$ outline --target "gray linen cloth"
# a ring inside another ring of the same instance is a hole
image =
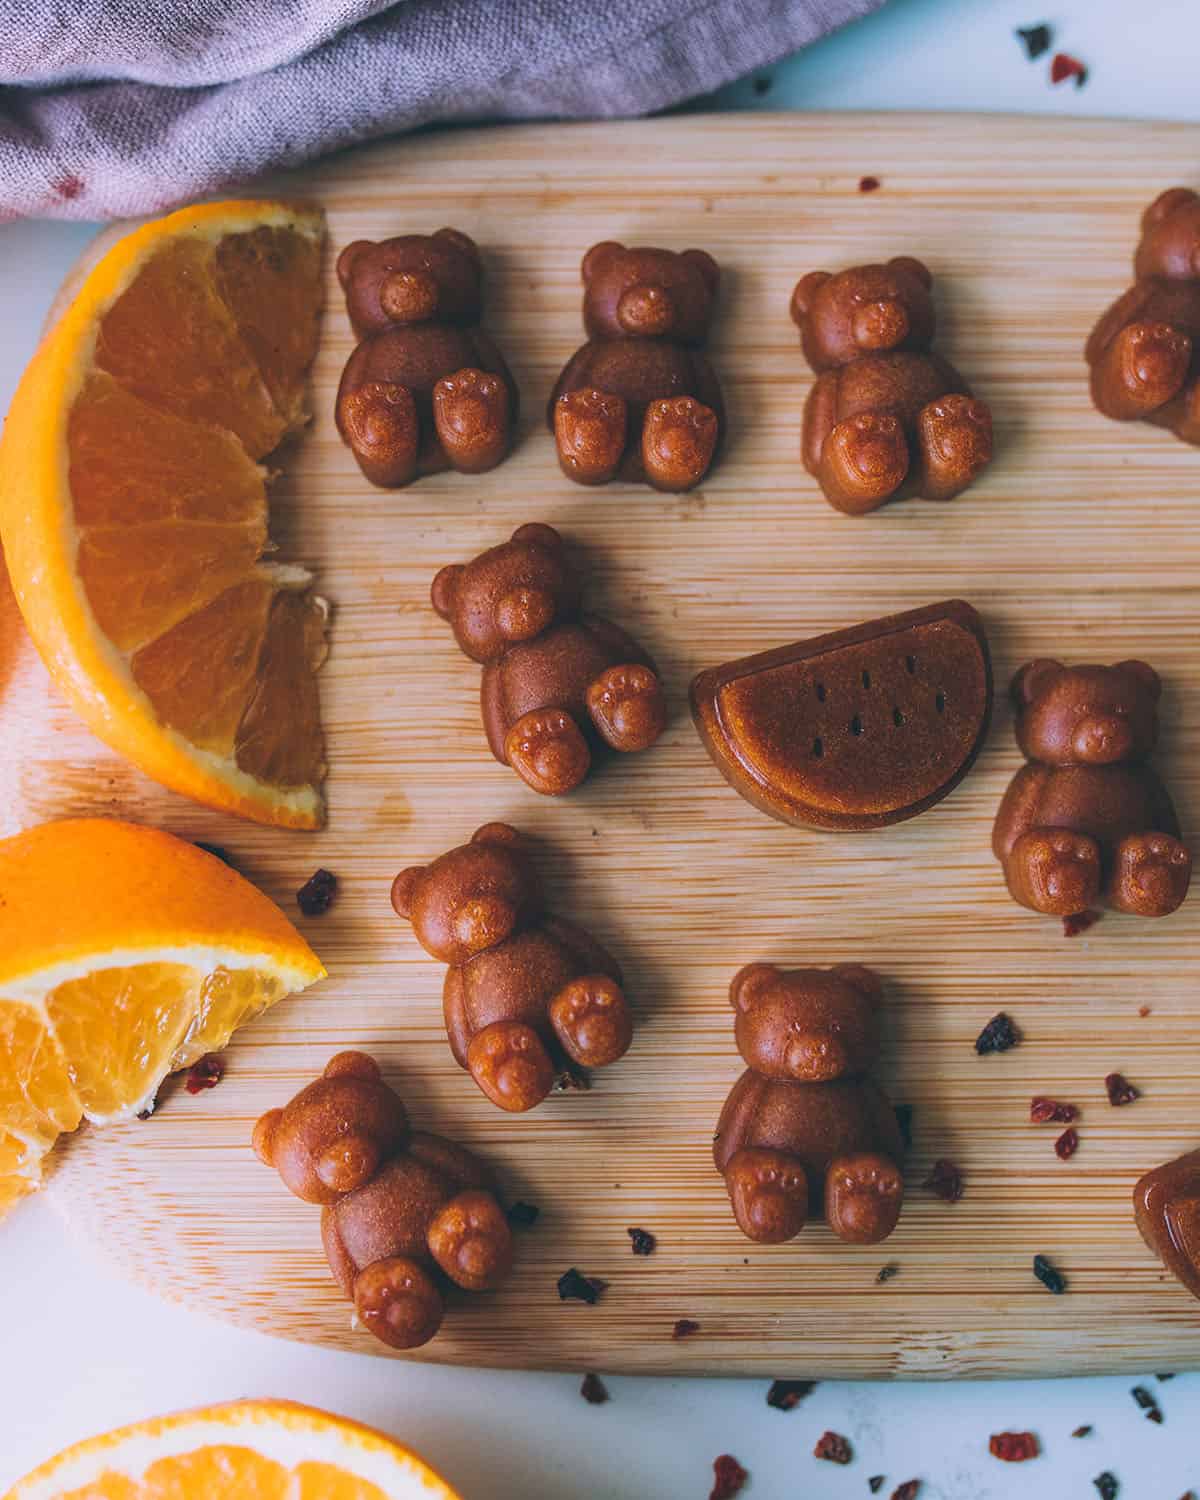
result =
[[[831,30],[876,8],[883,0],[0,0],[0,219],[31,215],[92,219],[154,212],[255,175],[362,141],[436,122],[640,115],[701,94],[806,45]]]

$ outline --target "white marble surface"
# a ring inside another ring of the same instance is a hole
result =
[[[921,1500],[1089,1500],[1094,1475],[1108,1468],[1121,1480],[1120,1500],[1174,1500],[1192,1486],[1200,1494],[1200,1376],[1183,1376],[1163,1386],[1147,1375],[1167,1417],[1162,1428],[1147,1422],[1130,1397],[1128,1378],[939,1386],[824,1383],[790,1415],[767,1409],[763,1382],[609,1379],[610,1404],[586,1406],[574,1377],[470,1372],[396,1363],[290,1345],[225,1327],[126,1285],[91,1247],[71,1242],[47,1202],[33,1202],[0,1229],[0,1490],[47,1455],[83,1435],[155,1412],[243,1395],[279,1395],[323,1405],[385,1428],[413,1443],[472,1500],[649,1500],[703,1500],[710,1490],[712,1457],[729,1450],[751,1471],[754,1500],[831,1500],[868,1495],[867,1476],[886,1474],[882,1497],[907,1478],[922,1478]],[[732,88],[718,102],[731,107],[792,108],[985,109],[1200,119],[1195,63],[1200,50],[1200,5],[1191,0],[1069,0],[1047,9],[1006,0],[895,0],[884,11],[786,63]],[[0,227],[0,408],[6,406],[57,281],[91,233],[85,226],[26,224]],[[1013,26],[1053,21],[1058,45],[1086,61],[1092,73],[1084,90],[1047,82],[1048,57],[1030,65],[1012,36]],[[986,1456],[991,1431],[1027,1428],[1039,1432],[1045,1454],[1034,1463],[1012,1468]],[[813,1442],[826,1427],[847,1434],[856,1460],[843,1470],[810,1458]],[[1083,1422],[1095,1427],[1087,1439],[1069,1436]]]

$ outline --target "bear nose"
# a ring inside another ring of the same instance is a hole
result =
[[[894,348],[900,344],[909,333],[910,325],[908,314],[902,302],[892,299],[881,299],[859,305],[853,315],[853,332],[856,345],[861,349],[882,350]]]
[[[547,591],[526,587],[520,587],[507,592],[499,601],[496,611],[497,626],[508,641],[525,641],[538,636],[552,623],[555,613],[555,601]]]
[[[800,1081],[819,1082],[832,1080],[846,1071],[848,1060],[844,1045],[838,1038],[828,1035],[800,1035],[789,1041],[785,1053],[785,1068],[791,1077]]]
[[[405,324],[429,320],[437,310],[438,298],[438,287],[433,277],[425,272],[404,272],[390,273],[380,285],[379,298],[382,310],[392,321]]]
[[[352,1192],[371,1180],[379,1166],[379,1151],[369,1138],[361,1135],[348,1135],[340,1138],[321,1155],[316,1164],[316,1173],[322,1184],[333,1193],[343,1194]]]
[[[630,335],[644,337],[662,336],[670,331],[675,322],[675,308],[669,293],[662,287],[650,285],[638,285],[626,290],[618,301],[616,315],[619,326]]]
[[[467,952],[472,954],[494,946],[509,936],[515,924],[516,914],[510,903],[496,896],[485,896],[463,902],[455,909],[452,926],[456,940]]]
[[[1094,714],[1084,718],[1076,728],[1072,742],[1074,755],[1082,762],[1097,764],[1114,763],[1128,758],[1134,748],[1132,731],[1127,720],[1114,714]]]

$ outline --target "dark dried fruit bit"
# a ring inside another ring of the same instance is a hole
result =
[[[1162,1425],[1164,1421],[1164,1417],[1160,1408],[1156,1407],[1146,1412],[1146,1419],[1158,1425]]]
[[[1033,1257],[1033,1271],[1038,1280],[1053,1294],[1063,1294],[1067,1288],[1066,1278],[1058,1271],[1044,1255],[1038,1254]]]
[[[912,1479],[901,1484],[892,1493],[891,1500],[916,1500],[920,1487],[921,1480]]]
[[[1195,1492],[1189,1489],[1181,1498],[1181,1500],[1196,1500]]]
[[[627,1232],[631,1240],[632,1254],[640,1256],[650,1256],[656,1248],[656,1237],[651,1233],[641,1228],[628,1228]]]
[[[881,185],[881,180],[876,176],[868,175],[860,178],[858,186],[860,192],[867,193],[875,191],[879,189]]]
[[[1066,1160],[1072,1157],[1078,1149],[1079,1137],[1075,1129],[1069,1128],[1060,1135],[1055,1142],[1055,1152],[1060,1159]]]
[[[1135,1386],[1130,1393],[1135,1402],[1141,1409],[1146,1410],[1153,1408],[1157,1404],[1154,1396],[1144,1386]]]
[[[1079,1110],[1073,1104],[1061,1102],[1044,1096],[1034,1096],[1030,1106],[1030,1119],[1032,1123],[1070,1123],[1078,1117]]]
[[[793,1410],[815,1387],[818,1382],[811,1380],[774,1380],[769,1388],[766,1399],[768,1406],[785,1412]]]
[[[1154,1378],[1160,1382],[1166,1382],[1175,1378],[1175,1372],[1167,1372],[1165,1373],[1156,1373]]]
[[[327,869],[319,868],[298,890],[296,896],[297,903],[303,915],[310,917],[321,915],[328,909],[334,898],[337,888],[337,877]]]
[[[1092,1424],[1083,1424],[1072,1431],[1071,1438],[1083,1438],[1089,1436],[1094,1430]]]
[[[877,1283],[885,1283],[890,1280],[898,1274],[900,1270],[900,1265],[894,1261],[883,1266],[877,1274],[876,1279]]]
[[[1045,24],[1037,24],[1032,26],[1017,28],[1015,33],[1023,45],[1029,61],[1035,60],[1049,50],[1051,43],[1051,28]]]
[[[1119,1492],[1119,1483],[1113,1474],[1109,1471],[1104,1471],[1092,1481],[1100,1496],[1100,1500],[1115,1500]]]
[[[1152,1008],[1148,1005],[1144,1004],[1139,1006],[1137,1013],[1140,1018],[1145,1018],[1152,1014]]]
[[[506,1217],[509,1224],[514,1227],[525,1228],[531,1227],[537,1220],[540,1214],[540,1209],[536,1206],[519,1201],[512,1204],[506,1212]]]
[[[224,1076],[225,1066],[221,1057],[215,1054],[210,1054],[203,1057],[189,1068],[186,1079],[185,1086],[188,1093],[194,1095],[217,1086]]]
[[[885,1481],[885,1475],[875,1475],[868,1478],[868,1486],[871,1493],[877,1493],[882,1487]]]
[[[701,1325],[697,1321],[681,1317],[673,1326],[672,1338],[678,1340],[688,1337],[700,1331]]]
[[[1064,936],[1071,938],[1075,937],[1085,932],[1101,919],[1102,913],[1091,910],[1086,910],[1082,912],[1064,916],[1062,920]]]
[[[747,1471],[731,1455],[725,1454],[718,1457],[714,1462],[714,1485],[708,1500],[730,1500],[741,1492],[749,1476]]]
[[[590,1075],[581,1069],[569,1064],[558,1072],[554,1081],[553,1092],[582,1091],[591,1090]]]
[[[150,1105],[137,1113],[136,1118],[140,1121],[145,1121],[150,1119],[154,1112],[155,1104],[153,1101]]]
[[[1050,74],[1051,83],[1056,85],[1073,76],[1077,88],[1081,88],[1087,81],[1088,73],[1086,68],[1079,60],[1068,54],[1059,52],[1052,59]]]
[[[1022,1462],[1038,1457],[1040,1453],[1040,1447],[1036,1436],[1031,1431],[994,1433],[989,1440],[989,1451],[992,1456],[1006,1462]]]
[[[598,1279],[586,1277],[576,1268],[572,1267],[558,1279],[557,1288],[561,1300],[577,1300],[593,1305],[597,1302],[606,1284]]]
[[[845,1436],[827,1430],[819,1438],[813,1450],[814,1457],[842,1465],[848,1465],[852,1459],[852,1448]]]
[[[1115,1107],[1122,1106],[1132,1102],[1140,1097],[1139,1092],[1122,1074],[1114,1072],[1105,1077],[1105,1087],[1110,1104]]]
[[[610,1398],[608,1391],[600,1377],[594,1373],[587,1373],[581,1383],[580,1394],[587,1403],[596,1405],[606,1403]]]
[[[975,1041],[975,1051],[980,1055],[1009,1050],[1019,1044],[1021,1038],[1010,1017],[1005,1013],[999,1013],[987,1023]]]
[[[905,1148],[911,1149],[913,1142],[912,1127],[914,1108],[911,1104],[896,1104],[894,1108],[895,1117]]]
[[[949,1159],[938,1159],[933,1165],[930,1175],[922,1185],[947,1202],[957,1202],[963,1196],[963,1183],[961,1171]]]
[[[234,862],[230,854],[224,847],[217,844],[204,841],[194,841],[196,847],[208,853],[227,865],[232,867]]]

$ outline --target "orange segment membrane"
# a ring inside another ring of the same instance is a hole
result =
[[[254,693],[238,728],[236,757],[239,768],[269,783],[283,787],[301,786],[320,781],[325,773],[323,732],[320,723],[316,674],[327,653],[325,631],[327,612],[323,602],[306,593],[280,592],[274,600]]]

